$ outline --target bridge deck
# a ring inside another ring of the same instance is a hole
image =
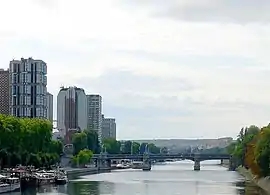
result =
[[[226,154],[148,154],[149,158],[152,159],[175,159],[187,159],[192,160],[197,159],[202,161],[203,160],[215,160],[230,159],[231,157],[230,155]],[[109,154],[105,155],[95,155],[94,154],[93,159],[97,159],[99,158],[115,160],[120,159],[130,159],[132,160],[137,159],[141,159],[143,158],[143,154],[135,155],[117,154]]]

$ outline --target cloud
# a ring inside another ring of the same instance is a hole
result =
[[[22,1],[16,0],[10,0],[0,4],[0,63],[2,68],[7,68],[10,60],[31,57],[44,60],[48,66],[48,90],[54,94],[55,101],[60,85],[83,87],[87,93],[100,93],[104,99],[103,110],[106,116],[116,117],[118,129],[118,138],[124,138],[179,137],[204,137],[235,136],[240,127],[252,123],[260,125],[267,124],[270,113],[269,104],[270,91],[269,86],[270,58],[268,52],[270,48],[269,5],[268,1],[238,1],[224,0],[216,1],[204,0],[198,1],[154,0],[123,1],[119,0],[98,1],[78,0],[37,1],[29,0]],[[19,15],[9,13],[20,13],[24,9],[24,14]]]
[[[212,0],[184,0],[180,1],[174,0],[163,1],[149,0],[144,1],[128,1],[132,6],[137,5],[139,10],[142,6],[146,6],[150,9],[152,9],[152,15],[160,17],[169,17],[178,20],[190,21],[199,22],[211,22],[240,23],[244,24],[256,22],[267,23],[270,21],[270,14],[268,11],[270,7],[270,2],[266,0],[252,1],[254,0],[240,0],[236,1],[232,0],[218,0],[220,1]]]
[[[55,7],[57,2],[59,1],[57,0],[32,0],[33,2],[34,3],[35,3],[41,6],[41,7],[48,8],[50,9]]]

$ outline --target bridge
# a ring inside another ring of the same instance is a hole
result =
[[[195,161],[196,160],[202,161],[209,160],[230,160],[231,156],[227,154],[199,154],[189,153],[191,154],[185,153],[187,154],[148,154],[149,158],[153,160],[157,160],[176,159],[183,159]],[[143,159],[143,154],[138,154],[134,155],[128,154],[105,154],[107,155],[102,155],[102,158],[108,160],[128,159],[133,160],[139,160]],[[97,159],[101,157],[101,155],[100,154],[96,154],[91,158],[96,159]]]
[[[143,154],[116,154],[97,154],[93,155],[92,159],[97,161],[100,160],[106,161],[110,163],[112,159],[113,160],[126,159],[134,160],[138,160],[142,161],[151,162],[151,160],[157,160],[176,159],[183,159],[190,160],[194,161],[194,170],[200,170],[200,163],[201,161],[210,160],[230,160],[230,166],[232,166],[231,163],[232,159],[231,155],[225,154],[200,154],[192,153],[172,154],[152,154],[147,153]]]
[[[97,154],[93,155],[92,159],[94,160],[97,167],[107,165],[105,166],[110,166],[112,160],[119,160],[123,159],[136,160],[142,161],[147,163],[146,167],[147,166],[151,166],[151,161],[155,160],[159,160],[174,159],[190,160],[194,161],[194,170],[200,170],[200,163],[201,161],[210,160],[229,160],[230,162],[230,170],[234,170],[234,167],[231,155],[227,154],[217,154],[219,153],[212,154],[190,153],[167,154],[155,154],[149,153],[149,150],[147,145],[146,144],[143,154],[109,154],[105,152],[106,153]],[[71,158],[73,151],[73,145],[71,144],[67,144],[63,149],[63,153],[64,153],[66,157]]]

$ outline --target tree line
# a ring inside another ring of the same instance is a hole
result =
[[[242,166],[251,171],[255,176],[260,177],[265,177],[270,175],[270,125],[260,128],[254,125],[250,126],[251,127],[242,128],[239,133],[236,142],[235,142],[228,146],[228,152],[232,155],[233,159],[237,166]]]
[[[127,141],[122,141],[122,142],[112,138],[104,139],[103,138],[102,143],[99,143],[98,136],[97,132],[92,130],[84,130],[84,131],[76,133],[72,136],[73,152],[73,158],[72,163],[78,165],[83,165],[87,163],[91,158],[93,154],[100,154],[100,152],[106,152],[109,154],[143,154],[146,149],[151,153],[155,154],[162,153],[166,153],[168,152],[167,148],[158,148],[155,144],[151,143],[143,143],[141,144],[137,142]]]
[[[60,161],[60,155],[62,154],[63,144],[59,141],[52,141],[52,123],[48,120],[24,118],[19,118],[11,116],[4,115],[0,115],[0,163],[1,169],[5,167],[13,167],[18,164],[27,165],[33,165],[37,167],[48,167],[57,163]]]

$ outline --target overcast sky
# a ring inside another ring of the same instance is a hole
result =
[[[85,89],[86,93],[100,93],[103,98],[103,111],[106,116],[115,117],[117,121],[117,137],[121,139],[162,138],[211,138],[225,136],[231,136],[235,137],[241,127],[246,125],[255,124],[260,126],[268,124],[270,117],[270,11],[270,0],[264,0],[112,0],[1,0],[0,5],[0,67],[7,68],[10,60],[31,57],[44,60],[48,66],[48,91],[53,93],[55,101],[60,85],[74,85]]]

